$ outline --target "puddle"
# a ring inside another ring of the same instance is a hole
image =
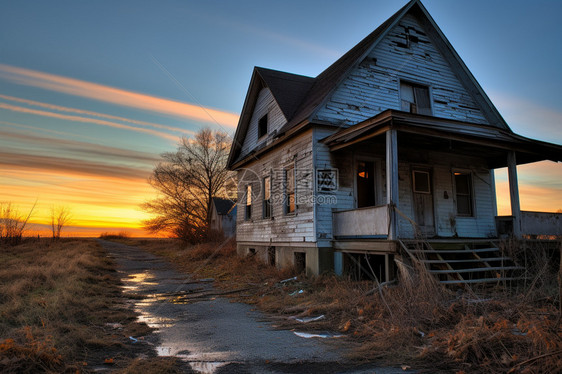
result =
[[[148,314],[141,310],[135,310],[142,314],[136,319],[140,322],[144,322],[150,327],[158,330],[162,328],[173,327],[176,320],[170,318],[162,317],[158,317]]]
[[[146,286],[155,286],[159,284],[157,282],[153,282],[155,279],[154,275],[148,271],[140,273],[130,274],[125,278],[121,280],[126,284],[121,287],[127,291],[137,291],[141,289]]]
[[[345,335],[330,333],[331,332],[315,333],[310,333],[293,331],[294,334],[302,338],[308,338],[306,339],[313,338],[337,338],[342,337]]]
[[[176,272],[168,266],[152,265],[161,262],[146,261],[140,256],[122,257],[128,253],[121,253],[116,257],[129,272],[121,271],[122,290],[127,298],[127,302],[138,314],[138,321],[143,322],[153,329],[158,342],[154,347],[159,356],[173,356],[190,365],[194,372],[213,374],[222,370],[229,364],[243,364],[273,359],[282,362],[294,362],[322,360],[334,362],[340,358],[339,354],[326,351],[316,343],[314,339],[302,339],[287,331],[279,331],[267,328],[264,323],[257,320],[258,314],[245,304],[235,303],[217,296],[217,291],[212,288],[213,278],[206,278],[197,280]],[[302,322],[312,322],[322,318],[318,316],[313,318]],[[129,339],[134,343],[140,337],[132,335]],[[146,263],[153,268],[143,268]]]
[[[195,362],[191,361],[193,362],[189,362],[190,365],[193,370],[199,373],[206,374],[212,374],[216,372],[216,370],[230,363],[231,362]]]

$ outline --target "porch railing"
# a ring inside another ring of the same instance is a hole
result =
[[[368,207],[342,211],[333,212],[333,232],[334,238],[385,238],[388,236],[389,224],[389,209],[388,205],[382,205],[380,206]]]
[[[521,211],[521,234],[527,236],[542,236],[546,237],[553,236],[562,236],[562,213],[530,212],[532,211]],[[495,218],[499,236],[513,234],[513,216],[499,216]]]

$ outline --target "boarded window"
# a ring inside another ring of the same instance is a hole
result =
[[[265,115],[259,119],[258,126],[258,138],[260,138],[264,136],[268,133],[268,116],[267,114]]]
[[[246,220],[250,220],[251,219],[252,207],[252,187],[251,185],[247,185],[246,190],[246,201],[245,214],[245,218]]]
[[[271,201],[271,178],[272,177],[268,176],[263,179],[263,189],[264,193],[263,200],[263,218],[270,218],[272,214]]]
[[[427,115],[431,115],[431,107],[429,93],[429,87],[402,82],[400,84],[401,106],[401,110],[412,113],[422,114]]]
[[[472,180],[472,176],[470,172],[454,172],[454,177],[456,197],[457,215],[462,216],[473,216],[473,203]]]
[[[295,211],[295,182],[294,167],[291,166],[285,170],[285,213],[291,213]]]

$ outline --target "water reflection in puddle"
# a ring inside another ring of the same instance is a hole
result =
[[[154,275],[149,270],[144,272],[131,274],[121,280],[126,284],[121,287],[127,291],[136,291],[140,290],[143,286],[153,286],[159,284],[156,282],[151,282],[156,279]]]
[[[216,372],[216,370],[223,366],[227,364],[229,364],[229,362],[190,362],[189,364],[194,371],[204,374],[212,374]]]

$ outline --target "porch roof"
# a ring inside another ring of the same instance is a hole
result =
[[[456,152],[481,156],[487,159],[491,168],[503,167],[507,165],[505,154],[509,151],[515,151],[518,164],[547,160],[558,162],[562,161],[562,146],[550,143],[527,138],[506,130],[495,127],[448,119],[393,110],[386,110],[373,117],[352,126],[342,129],[323,139],[322,143],[328,145],[331,151],[339,150],[374,138],[391,129],[395,129],[401,134],[409,134],[409,140],[406,144],[421,148],[425,146],[431,149],[453,149],[453,145]],[[399,138],[399,145],[404,143]]]

